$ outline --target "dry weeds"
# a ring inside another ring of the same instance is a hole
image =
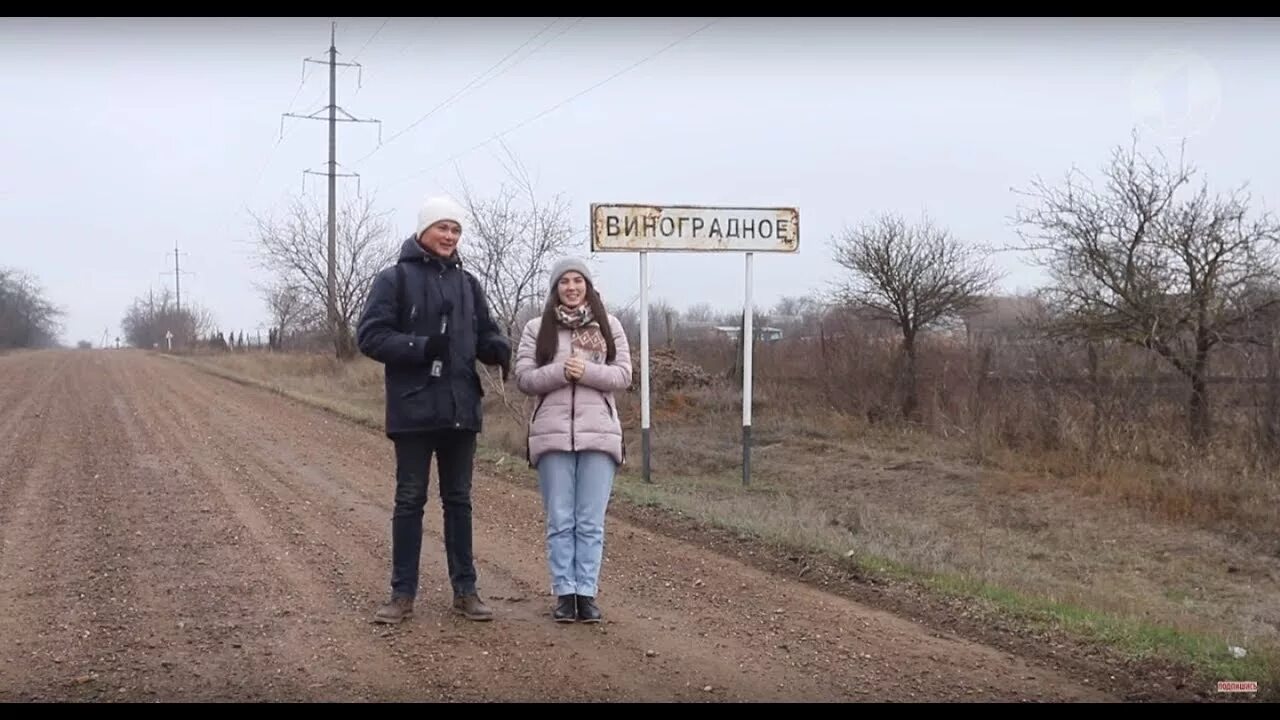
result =
[[[618,485],[619,494],[632,502],[671,508],[710,523],[742,530],[774,542],[856,558],[871,568],[926,578],[938,589],[979,593],[1014,609],[1030,606],[1053,608],[1051,615],[1076,629],[1097,632],[1136,651],[1179,651],[1216,668],[1231,667],[1227,646],[1244,646],[1263,669],[1280,647],[1280,537],[1277,533],[1274,477],[1265,473],[1224,475],[1212,471],[1212,457],[1173,468],[1138,461],[1110,459],[1094,466],[1073,464],[1070,450],[1019,455],[1004,445],[975,457],[972,438],[960,433],[944,439],[925,429],[871,422],[805,397],[784,383],[766,380],[758,385],[752,486],[741,487],[740,400],[733,385],[724,380],[664,394],[655,386],[653,427],[655,484],[639,481],[639,406],[634,393],[622,403],[632,461]],[[364,359],[342,367],[324,358],[275,354],[242,354],[198,358],[198,363],[299,393],[358,408],[365,418],[381,418],[381,369]],[[491,384],[484,443],[523,459],[524,435],[515,411],[524,407],[518,392],[507,389],[508,408]],[[1147,630],[1114,631],[1114,623]]]

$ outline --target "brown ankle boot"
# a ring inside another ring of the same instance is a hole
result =
[[[383,624],[396,624],[413,615],[413,598],[402,596],[395,596],[379,608],[375,615],[374,621]]]
[[[477,594],[470,594],[454,598],[453,609],[467,618],[467,619],[479,621],[487,621],[493,618],[492,610],[483,602]]]

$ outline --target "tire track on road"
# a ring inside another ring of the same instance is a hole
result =
[[[0,468],[6,468],[13,457],[20,452],[29,454],[39,448],[30,444],[31,437],[38,437],[53,405],[51,394],[53,382],[63,368],[64,357],[47,353],[24,353],[0,358],[0,394]],[[0,508],[11,508],[10,496],[18,493],[17,487],[11,487],[19,476],[17,472],[5,472],[0,475]],[[49,363],[48,367],[40,367],[44,363]]]
[[[706,699],[703,688],[710,687],[716,700],[842,699],[879,697],[985,699],[1005,697],[1098,697],[1098,692],[989,648],[932,637],[915,624],[746,567],[736,561],[658,537],[613,519],[606,554],[606,607],[611,619],[602,633],[555,634],[572,639],[568,663],[581,663],[575,652],[594,659],[613,658],[623,673],[657,679],[661,688],[655,698]],[[334,505],[349,505],[367,518],[362,527],[387,527],[393,467],[382,436],[311,408],[183,366],[195,393],[218,408],[212,415],[229,428],[262,428],[244,436],[265,468],[276,467],[277,477],[305,476],[308,490],[293,490],[311,497],[310,489],[322,489]],[[564,630],[545,617],[550,596],[535,589],[545,585],[540,501],[531,487],[492,482],[479,471],[476,477],[476,542],[482,584],[511,583],[537,603],[503,607],[504,617],[525,618],[532,627]],[[427,518],[430,534],[439,537],[438,511]],[[424,570],[431,563],[438,578],[444,577],[440,560],[424,558]],[[424,552],[439,557],[439,543]]]
[[[4,467],[5,474],[20,479],[5,492],[14,502],[4,518],[4,551],[0,563],[0,657],[7,658],[0,673],[0,697],[29,700],[88,699],[98,696],[97,689],[87,686],[85,669],[97,665],[101,656],[97,595],[94,569],[101,566],[100,543],[102,525],[93,498],[95,478],[85,476],[101,447],[91,441],[91,433],[103,411],[102,395],[92,389],[104,361],[100,353],[78,357],[74,363],[30,364],[21,379],[34,389],[29,397],[47,400],[38,422],[23,425],[20,445]],[[32,372],[45,374],[38,379],[29,377]]]
[[[342,587],[340,594],[354,601],[348,610],[367,623],[378,597],[370,595],[387,587],[390,504],[370,498],[366,489],[354,489],[337,474],[316,470],[316,463],[333,462],[334,446],[301,434],[280,442],[234,388],[209,385],[204,375],[165,376],[169,391],[190,399],[183,407],[199,408],[197,424],[205,423],[238,450],[231,461],[245,469],[246,486],[269,512],[279,527],[304,527],[291,533],[290,543],[301,553],[313,555],[319,567],[337,568],[329,580]],[[437,516],[427,516],[422,564],[423,590],[414,622],[396,629],[410,645],[423,625],[440,633],[429,642],[441,641],[462,652],[451,662],[460,663],[457,693],[492,697],[495,679],[504,677],[503,699],[662,697],[668,684],[636,672],[641,652],[628,651],[625,659],[610,651],[583,657],[585,650],[563,644],[562,626],[553,626],[541,612],[541,605],[525,602],[534,589],[481,557],[477,561],[487,596],[501,616],[498,623],[477,625],[456,617],[447,610],[448,590]],[[534,660],[525,648],[553,657]],[[307,448],[305,458],[291,446]]]
[[[226,439],[215,435],[209,424],[192,417],[191,397],[174,393],[162,365],[143,384],[134,368],[126,382],[137,414],[150,437],[167,451],[158,463],[186,486],[173,500],[195,499],[202,517],[191,519],[220,529],[215,537],[200,538],[196,589],[202,593],[192,620],[207,642],[236,651],[205,675],[227,683],[219,691],[224,699],[240,700],[260,696],[280,700],[397,700],[423,697],[418,681],[387,660],[369,630],[341,622],[341,603],[298,555],[265,504],[246,489],[247,474],[225,449]],[[219,643],[210,634],[230,636],[236,640]],[[176,568],[161,578],[170,578],[183,569]]]
[[[0,453],[0,470],[17,479],[3,486],[0,573],[0,699],[83,700],[607,700],[764,701],[797,700],[1111,700],[1073,679],[981,645],[937,638],[918,625],[610,517],[602,599],[608,620],[603,626],[559,625],[550,622],[540,499],[531,479],[499,480],[480,468],[476,473],[476,551],[482,589],[498,611],[497,622],[474,624],[449,613],[436,479],[425,523],[422,594],[416,618],[392,629],[370,624],[371,612],[386,595],[394,462],[386,436],[311,408],[150,355],[114,353],[57,355],[56,362],[22,362],[17,382],[46,393],[41,418],[31,403],[0,421],[14,428],[19,447]]]

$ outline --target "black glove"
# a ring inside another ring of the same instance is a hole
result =
[[[447,359],[450,348],[450,340],[448,335],[436,334],[428,337],[424,345],[424,357],[425,361],[430,362],[436,359]]]
[[[510,354],[500,354],[499,363],[502,371],[501,375],[503,383],[507,383],[510,373]]]
[[[502,376],[504,383],[510,375],[511,357],[512,352],[510,343],[500,336],[492,336],[481,341],[477,348],[477,358],[481,363],[491,366],[499,366],[502,370]]]

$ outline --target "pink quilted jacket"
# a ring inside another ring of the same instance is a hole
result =
[[[535,318],[525,325],[518,348],[514,371],[517,387],[525,394],[538,397],[529,423],[528,450],[530,464],[536,466],[540,457],[548,451],[600,451],[608,453],[621,465],[625,459],[622,429],[614,393],[627,390],[632,383],[632,369],[627,338],[620,322],[611,315],[608,323],[616,345],[616,359],[609,365],[588,362],[583,376],[574,384],[564,377],[564,364],[570,355],[570,330],[561,327],[558,350],[552,361],[540,368],[536,364],[535,349],[542,318]]]

